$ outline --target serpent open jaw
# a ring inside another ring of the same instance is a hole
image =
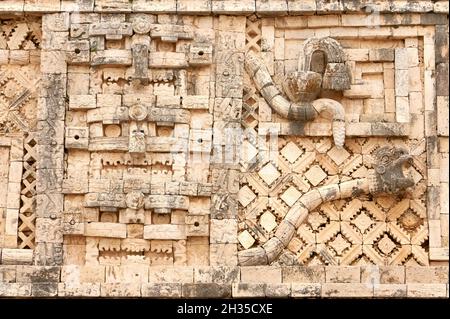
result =
[[[403,192],[408,188],[414,185],[414,181],[411,168],[413,161],[412,156],[408,154],[406,149],[399,147],[387,147],[380,148],[376,154],[377,163],[375,166],[377,185],[377,192],[392,194],[398,194]]]

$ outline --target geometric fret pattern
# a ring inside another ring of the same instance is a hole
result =
[[[388,265],[428,265],[428,229],[425,204],[426,196],[426,183],[425,148],[419,152],[415,148],[412,169],[416,185],[412,192],[401,200],[391,196],[353,198],[325,203],[314,211],[310,212],[307,219],[298,229],[296,234],[279,260],[289,260],[293,263],[305,265],[323,264],[330,265],[358,265],[365,264]],[[385,145],[400,146],[410,149],[404,139],[363,138],[347,139],[343,150],[335,149],[331,138],[310,138],[284,137],[279,139],[279,152],[277,158],[270,159],[259,156],[256,164],[243,173],[239,211],[240,225],[239,234],[245,231],[255,240],[252,248],[262,244],[274,235],[277,227],[270,227],[270,215],[278,224],[301,195],[316,187],[345,181],[366,176],[369,170],[373,169],[373,155],[376,150]],[[244,248],[241,242],[240,249]]]

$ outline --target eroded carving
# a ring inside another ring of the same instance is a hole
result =
[[[190,159],[191,153],[210,154],[212,116],[209,110],[209,91],[203,83],[210,73],[213,55],[212,41],[198,32],[194,26],[159,20],[154,16],[145,14],[113,15],[101,16],[101,21],[85,22],[75,30],[71,30],[67,49],[68,63],[79,67],[80,73],[69,74],[69,111],[66,117],[65,147],[69,150],[63,192],[68,203],[76,203],[81,207],[79,211],[64,211],[64,231],[66,236],[81,235],[86,238],[86,254],[80,258],[87,264],[118,265],[122,264],[183,265],[188,264],[187,247],[193,238],[208,237],[209,210],[211,191],[207,173],[209,164],[203,166],[204,178],[191,173],[198,165]],[[81,60],[85,50],[91,51],[89,60]]]

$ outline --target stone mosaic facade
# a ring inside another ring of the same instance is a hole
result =
[[[448,111],[448,1],[153,0],[44,0],[8,0],[0,2],[0,297],[263,297],[413,297],[448,298]]]

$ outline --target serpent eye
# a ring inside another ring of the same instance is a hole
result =
[[[380,162],[383,164],[387,164],[389,161],[389,156],[385,155],[383,157],[382,155]]]

